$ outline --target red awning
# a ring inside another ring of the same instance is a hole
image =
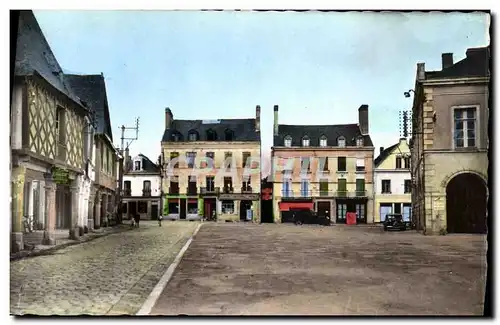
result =
[[[196,199],[188,199],[188,203],[196,203],[199,201]]]
[[[178,203],[179,201],[179,199],[177,198],[169,198],[168,201],[170,203]]]
[[[292,209],[296,209],[313,210],[313,202],[279,202],[279,207],[280,211],[288,211]]]

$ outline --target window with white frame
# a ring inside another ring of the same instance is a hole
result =
[[[326,147],[327,145],[327,139],[325,135],[324,135],[320,137],[320,147]]]
[[[456,108],[454,111],[454,144],[455,148],[461,148],[476,147],[476,108],[473,107],[469,108]]]
[[[234,212],[234,201],[224,200],[226,201],[222,201],[222,213],[225,214],[233,214]]]
[[[292,143],[292,137],[288,135],[284,138],[284,146],[287,147],[291,147]]]
[[[363,142],[363,137],[359,136],[359,138],[358,136],[356,140],[356,144],[358,147],[362,147],[364,145]]]
[[[141,160],[137,160],[135,161],[134,162],[134,170],[136,171],[140,171],[141,169]]]
[[[310,144],[310,140],[308,136],[304,136],[302,139],[302,146],[304,147],[308,147]]]
[[[346,141],[345,137],[341,136],[337,139],[338,147],[345,147],[346,145]]]
[[[356,171],[359,172],[365,171],[365,159],[363,158],[357,158],[356,161]]]

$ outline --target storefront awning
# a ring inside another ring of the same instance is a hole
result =
[[[279,202],[279,207],[280,211],[287,211],[291,210],[296,209],[313,210],[313,202]]]

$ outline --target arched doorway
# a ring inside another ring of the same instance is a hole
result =
[[[486,233],[487,191],[486,184],[480,176],[472,173],[464,173],[458,175],[451,179],[446,188],[446,199],[447,229],[448,233]]]

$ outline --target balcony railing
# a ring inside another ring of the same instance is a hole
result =
[[[173,195],[178,194],[179,194],[179,188],[177,187],[170,187],[168,193]]]
[[[282,191],[282,197],[285,198],[310,198],[313,196],[313,192],[310,190],[305,190],[301,191]]]
[[[195,186],[193,187],[187,187],[186,189],[186,193],[189,195],[195,195],[199,194],[197,192],[197,187]]]
[[[125,189],[122,191],[123,193],[122,195],[126,197],[131,196],[131,189]]]
[[[142,196],[147,197],[151,196],[151,189],[143,189],[142,192]]]
[[[222,192],[227,194],[232,193],[234,192],[234,188],[232,187],[223,187],[223,191]]]
[[[220,188],[218,187],[200,187],[200,194],[204,195],[211,194],[219,194],[220,190]]]
[[[281,193],[283,198],[302,198],[315,197],[350,198],[363,197],[367,197],[367,190],[360,191],[362,190],[355,191],[337,190],[319,190],[297,191],[284,191],[284,189]]]
[[[252,187],[250,186],[246,186],[241,187],[241,193],[252,193]]]

